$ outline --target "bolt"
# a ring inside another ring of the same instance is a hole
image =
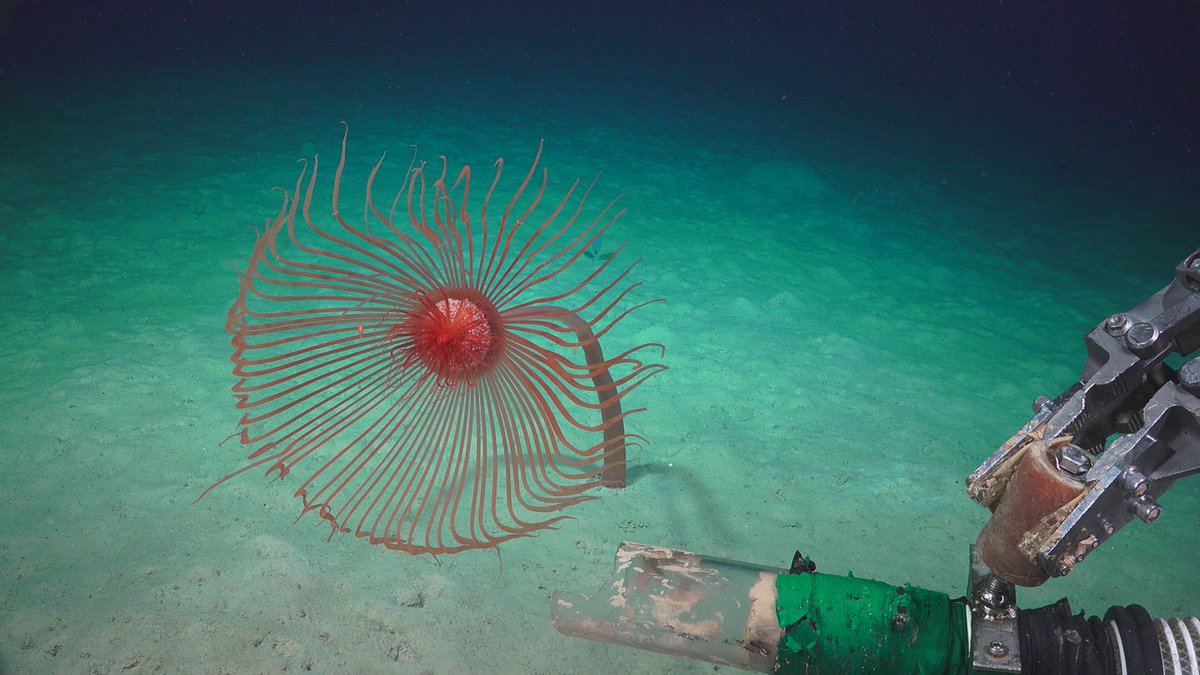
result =
[[[1086,474],[1093,464],[1091,458],[1087,453],[1077,446],[1073,444],[1068,444],[1059,449],[1056,453],[1057,464],[1060,469],[1076,477]]]
[[[1144,322],[1140,322],[1131,326],[1128,330],[1125,336],[1127,346],[1131,349],[1135,351],[1151,347],[1159,336],[1159,331],[1157,327],[1152,324]]]
[[[1200,396],[1200,358],[1195,358],[1185,364],[1178,372],[1180,383],[1185,390],[1194,395]],[[1200,261],[1200,257],[1196,260]]]
[[[990,642],[987,648],[988,655],[995,658],[1002,658],[1008,655],[1009,650],[1003,642],[997,640]]]
[[[1100,517],[1098,522],[1105,535],[1111,536],[1115,533],[1116,529],[1114,524],[1109,520],[1103,517]]]
[[[1187,287],[1193,290],[1200,290],[1200,280],[1194,272],[1189,274],[1182,275],[1182,280]],[[1200,256],[1198,256],[1189,262],[1186,267],[1191,270],[1200,270]]]
[[[1122,411],[1116,415],[1114,420],[1116,430],[1122,433],[1132,433],[1142,425],[1141,414],[1128,411]]]
[[[1122,488],[1133,497],[1141,497],[1146,493],[1149,483],[1148,479],[1135,467],[1130,466],[1123,473],[1120,480]]]
[[[1126,332],[1131,322],[1125,314],[1118,313],[1112,315],[1107,318],[1104,325],[1105,331],[1114,337],[1118,337]]]
[[[1047,396],[1038,396],[1033,405],[1033,413],[1038,414],[1051,403],[1051,399]]]
[[[1004,595],[985,590],[980,593],[979,598],[981,604],[990,609],[994,610],[1007,604]]]
[[[1152,524],[1161,516],[1161,507],[1148,497],[1142,496],[1130,503],[1130,509],[1134,516],[1148,524]]]
[[[977,596],[982,604],[992,610],[1004,610],[1011,604],[1011,596],[1005,582],[994,574],[988,574],[979,588]]]

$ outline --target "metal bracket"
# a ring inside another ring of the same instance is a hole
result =
[[[973,544],[970,548],[970,566],[968,588],[971,610],[971,644],[974,672],[987,673],[1021,673],[1021,657],[1017,626],[1017,614],[1015,586],[995,576],[981,559]]]

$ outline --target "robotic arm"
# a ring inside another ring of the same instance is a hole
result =
[[[626,542],[618,550],[613,579],[595,596],[555,593],[552,621],[561,633],[765,672],[826,673],[866,672],[943,673],[1161,673],[1171,675],[1200,672],[1200,618],[1154,619],[1139,605],[1109,608],[1102,619],[1073,613],[1066,599],[1038,609],[1018,609],[1015,586],[1036,586],[1068,572],[1135,518],[1152,524],[1160,515],[1158,500],[1179,478],[1200,472],[1200,355],[1192,356],[1200,347],[1200,248],[1176,267],[1175,280],[1128,312],[1111,315],[1086,336],[1088,358],[1079,382],[1053,400],[1043,397],[1034,404],[1034,417],[967,479],[969,496],[994,513],[971,549],[966,596],[957,598],[918,587],[818,573],[813,562],[797,552],[788,570]],[[1172,357],[1190,359],[1177,371],[1167,361]]]
[[[1177,266],[1175,280],[1128,312],[1111,315],[1086,336],[1088,359],[1080,381],[1052,400],[1043,397],[1034,404],[1034,417],[967,479],[970,498],[995,512],[976,543],[983,561],[998,577],[1017,585],[1036,586],[1051,578],[1065,575],[1134,518],[1153,523],[1162,512],[1157,500],[1180,478],[1200,471],[1200,357],[1191,359],[1176,372],[1166,361],[1174,353],[1186,358],[1200,347],[1200,253],[1198,249]]]

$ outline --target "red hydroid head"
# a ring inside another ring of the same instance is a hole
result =
[[[499,313],[487,298],[470,289],[447,289],[441,294],[433,297],[425,296],[421,297],[421,307],[412,312],[401,325],[393,329],[393,338],[405,345],[403,349],[407,358],[419,362],[438,377],[440,383],[447,386],[462,382],[471,382],[494,367],[504,344],[505,329]]]
[[[300,467],[307,475],[295,494],[337,530],[411,553],[449,553],[491,546],[544,529],[564,518],[556,512],[587,498],[585,492],[599,485],[624,486],[626,448],[640,437],[626,433],[623,398],[664,366],[643,361],[641,354],[662,346],[645,344],[605,357],[598,342],[641,305],[628,302],[630,268],[611,269],[612,256],[590,269],[581,269],[580,260],[623,213],[611,202],[588,220],[582,219],[591,187],[579,193],[578,180],[556,204],[543,205],[548,176],[536,168],[542,152],[504,205],[493,206],[505,167],[501,159],[477,215],[468,213],[472,170],[465,166],[450,185],[444,160],[439,176],[431,179],[424,164],[413,165],[386,213],[373,200],[372,191],[383,161],[375,165],[367,182],[365,223],[356,227],[342,217],[339,201],[346,156],[346,138],[331,189],[334,227],[319,226],[311,215],[319,165],[305,183],[304,171],[278,214],[258,239],[226,323],[234,346],[235,399],[242,411],[239,440],[252,448],[249,464],[218,483],[259,466],[283,478]],[[407,227],[396,223],[395,213],[408,213]]]

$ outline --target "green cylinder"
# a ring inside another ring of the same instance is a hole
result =
[[[885,673],[900,675],[933,675],[970,673],[971,666],[967,610],[963,601],[953,601],[945,594],[907,585],[899,587],[871,580],[812,573],[779,575],[776,586],[779,594],[776,612],[783,635],[779,643],[778,672],[816,674]]]

